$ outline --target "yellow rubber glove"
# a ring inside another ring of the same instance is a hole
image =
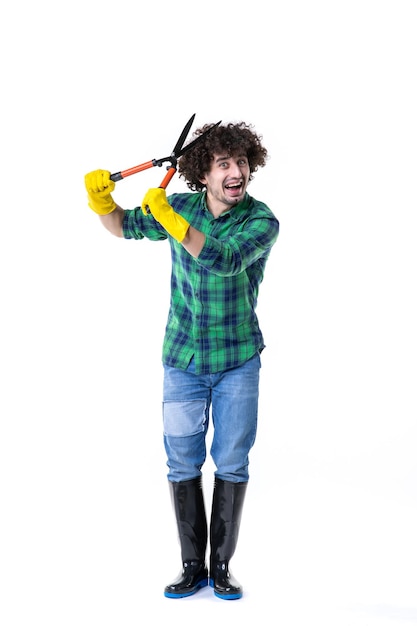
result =
[[[88,195],[88,203],[91,209],[96,213],[100,215],[106,215],[114,211],[117,206],[112,197],[111,194],[115,187],[115,183],[110,178],[110,172],[105,170],[96,170],[85,175],[85,185]]]
[[[172,206],[168,203],[165,189],[161,188],[151,188],[146,194],[141,205],[143,213],[147,215],[149,211],[153,216],[165,229],[171,236],[179,242],[183,241],[189,228],[190,224],[180,215],[173,210]]]

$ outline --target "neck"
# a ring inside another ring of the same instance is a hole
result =
[[[206,204],[209,211],[213,216],[216,220],[222,214],[229,211],[240,202],[238,201],[233,204],[228,204],[218,200],[215,198],[207,191],[206,194]]]

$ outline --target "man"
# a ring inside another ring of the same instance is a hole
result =
[[[140,207],[125,211],[111,198],[115,185],[107,170],[98,170],[86,175],[85,182],[90,207],[98,214],[104,226],[114,235],[126,238],[159,240],[169,239],[172,260],[171,295],[163,347],[163,423],[169,485],[177,522],[183,566],[179,577],[165,588],[165,597],[176,598],[189,596],[210,583],[216,596],[225,599],[239,599],[242,595],[242,587],[229,571],[229,562],[235,552],[248,479],[249,452],[254,443],[257,430],[260,354],[265,346],[255,311],[259,288],[271,249],[278,237],[279,222],[269,208],[249,195],[246,189],[256,170],[266,164],[267,151],[250,125],[242,122],[236,124],[206,125],[196,131],[195,136],[207,134],[179,159],[178,170],[192,192],[173,194],[167,198],[164,188],[149,189]],[[213,437],[210,453],[216,467],[209,534],[202,488],[202,467],[206,458],[206,438],[210,414],[213,422]],[[206,564],[208,533],[210,538],[209,570]]]

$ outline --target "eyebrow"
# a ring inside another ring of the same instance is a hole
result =
[[[215,163],[219,163],[218,162],[227,160],[233,158],[234,155],[229,155],[227,156],[221,156],[215,159]],[[237,155],[235,155],[237,159],[244,157],[242,158],[247,158],[247,154],[242,154],[244,153]]]

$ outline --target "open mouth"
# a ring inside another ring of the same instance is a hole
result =
[[[242,182],[238,182],[240,183],[236,183],[225,185],[225,187],[226,189],[233,192],[240,191],[240,190],[242,187]]]

